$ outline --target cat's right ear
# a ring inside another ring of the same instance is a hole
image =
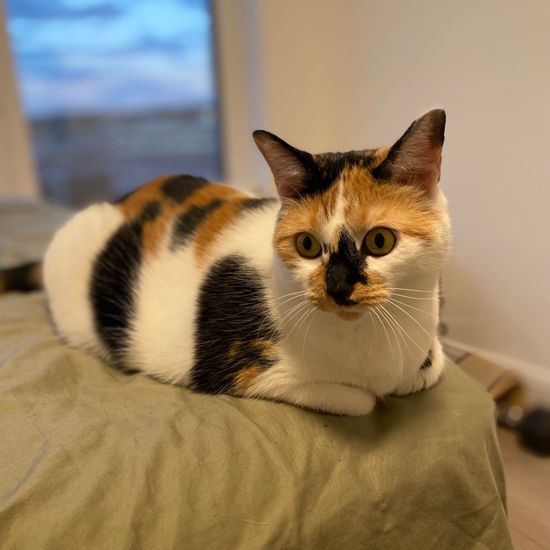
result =
[[[307,168],[307,164],[312,162],[312,158],[310,154],[293,147],[275,135],[263,130],[256,130],[253,134],[254,141],[267,162],[272,172],[279,196],[282,198],[295,198],[300,196],[307,184],[309,174]]]

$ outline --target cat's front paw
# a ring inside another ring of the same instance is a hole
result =
[[[343,384],[324,382],[309,382],[288,386],[271,397],[278,400],[316,411],[340,415],[359,416],[366,415],[372,411],[376,403],[376,397],[369,391]]]
[[[372,393],[358,388],[341,384],[331,383],[309,383],[297,388],[295,404],[318,411],[340,415],[359,416],[369,414],[373,409],[376,403],[376,398]]]

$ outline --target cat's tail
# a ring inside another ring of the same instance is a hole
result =
[[[16,267],[5,269],[0,269],[0,294],[12,291],[30,292],[31,291],[43,289],[42,274],[42,262],[31,262]]]

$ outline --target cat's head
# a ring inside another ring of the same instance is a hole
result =
[[[282,204],[274,235],[274,248],[292,278],[299,281],[313,304],[324,310],[337,312],[344,317],[386,301],[393,288],[408,288],[437,279],[449,236],[449,224],[445,199],[439,189],[442,146],[444,141],[445,115],[444,110],[432,110],[414,122],[393,146],[382,148],[342,153],[311,154],[294,148],[273,134],[263,131],[254,132],[255,141],[271,169]]]

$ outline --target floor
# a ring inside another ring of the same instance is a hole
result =
[[[550,550],[550,458],[541,458],[526,451],[518,445],[515,432],[499,427],[498,432],[506,479],[509,521],[510,529],[515,550]]]

